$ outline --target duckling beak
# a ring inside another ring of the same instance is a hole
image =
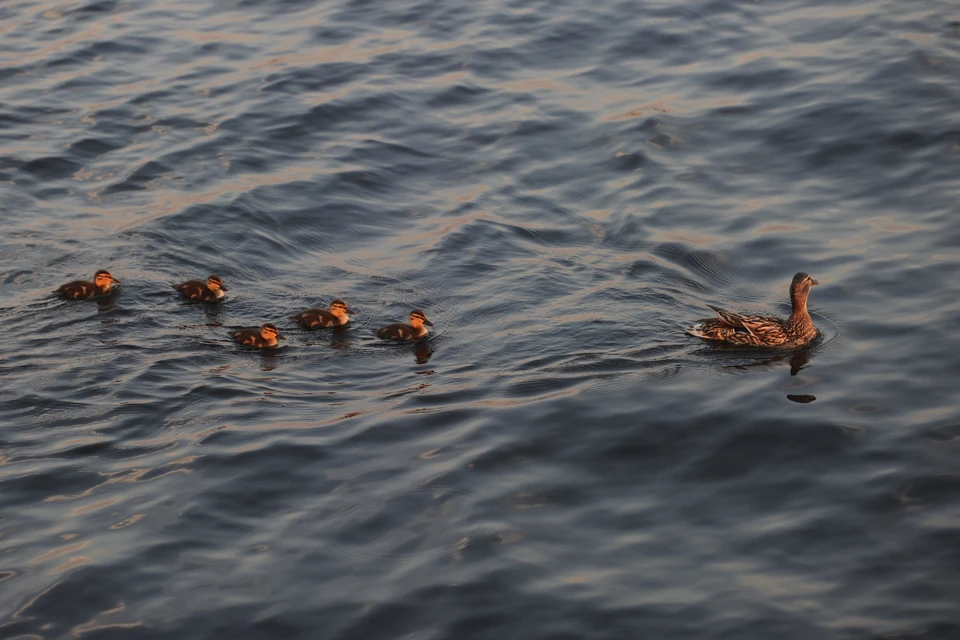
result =
[[[224,285],[220,283],[219,289],[223,291],[225,292],[230,290]]]
[[[423,322],[426,326],[433,327],[434,327],[434,324],[428,320],[426,319],[425,318]]]
[[[353,315],[356,313],[350,308],[346,308],[344,312],[348,315]]]
[[[820,283],[816,280],[813,280],[811,277],[811,282],[812,286],[820,285],[818,284]]]
[[[278,340],[287,340],[287,338],[285,336],[281,335],[278,333],[276,337],[277,337]]]

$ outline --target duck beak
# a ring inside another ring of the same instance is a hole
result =
[[[817,280],[813,280],[811,277],[811,284],[814,286],[819,285],[819,283]]]
[[[287,340],[286,336],[280,335],[278,332],[277,337],[277,339],[280,340]]]
[[[346,314],[350,315],[354,315],[356,313],[350,308],[346,308],[345,311]]]
[[[428,320],[424,319],[423,323],[427,326],[432,327],[434,327],[434,324]]]
[[[229,289],[224,285],[222,284],[218,287],[223,291],[229,291]]]

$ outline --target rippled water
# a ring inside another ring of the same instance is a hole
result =
[[[8,343],[0,359],[0,638],[924,638],[960,638],[960,224],[960,10],[952,2],[526,2],[85,0],[61,3],[14,0],[0,4],[0,317]],[[709,313],[706,304],[785,314],[789,279],[802,269],[821,281],[810,302],[823,339],[803,351],[769,353],[714,348],[684,334],[682,326]],[[298,331],[287,316],[341,296],[359,312],[349,331]],[[113,301],[61,302],[50,294],[61,282],[90,276],[106,267],[124,283]],[[425,345],[380,344],[373,329],[404,318],[422,307],[437,329]],[[219,307],[183,303],[168,285],[218,272],[232,291]],[[273,320],[289,338],[283,349],[260,354],[231,344],[228,330]]]

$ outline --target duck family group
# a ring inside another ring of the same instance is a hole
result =
[[[717,317],[699,320],[696,324],[687,328],[687,332],[702,339],[752,347],[797,347],[808,343],[819,335],[807,310],[807,300],[811,287],[820,284],[806,273],[800,272],[793,277],[790,289],[792,309],[790,317],[785,320],[770,316],[749,315],[730,312],[710,305],[717,313]],[[331,302],[329,309],[310,308],[290,318],[309,329],[341,326],[347,324],[352,312],[343,300],[337,299]],[[98,270],[92,282],[79,280],[62,285],[56,293],[63,298],[77,300],[110,295],[117,282],[107,270]],[[408,323],[394,323],[381,328],[376,332],[377,337],[392,340],[416,340],[426,337],[432,324],[421,310],[416,309],[410,312]],[[227,289],[219,276],[211,275],[205,281],[193,280],[174,285],[172,287],[187,299],[206,302],[219,302]],[[230,336],[238,343],[258,348],[275,348],[283,338],[274,324],[265,322],[261,327],[236,330]]]
[[[81,280],[73,281],[63,285],[56,290],[57,295],[65,299],[77,300],[101,297],[110,295],[118,283],[109,271],[101,269],[97,271],[92,282]],[[334,299],[328,309],[310,308],[295,315],[290,318],[309,329],[343,326],[349,322],[349,316],[353,313],[342,299]],[[228,290],[219,276],[211,274],[206,281],[192,280],[173,285],[174,289],[187,299],[213,303],[221,301]],[[427,327],[434,326],[420,309],[414,309],[409,316],[409,323],[395,323],[380,328],[376,335],[380,338],[394,340],[415,340],[425,337],[428,333]],[[273,348],[278,346],[278,340],[285,340],[274,323],[266,323],[258,328],[249,328],[233,331],[230,335],[238,343],[258,348]]]

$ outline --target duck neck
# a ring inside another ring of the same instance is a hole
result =
[[[791,293],[792,312],[789,320],[791,324],[798,325],[806,325],[812,323],[807,307],[807,300],[808,294],[804,291],[795,291]]]

